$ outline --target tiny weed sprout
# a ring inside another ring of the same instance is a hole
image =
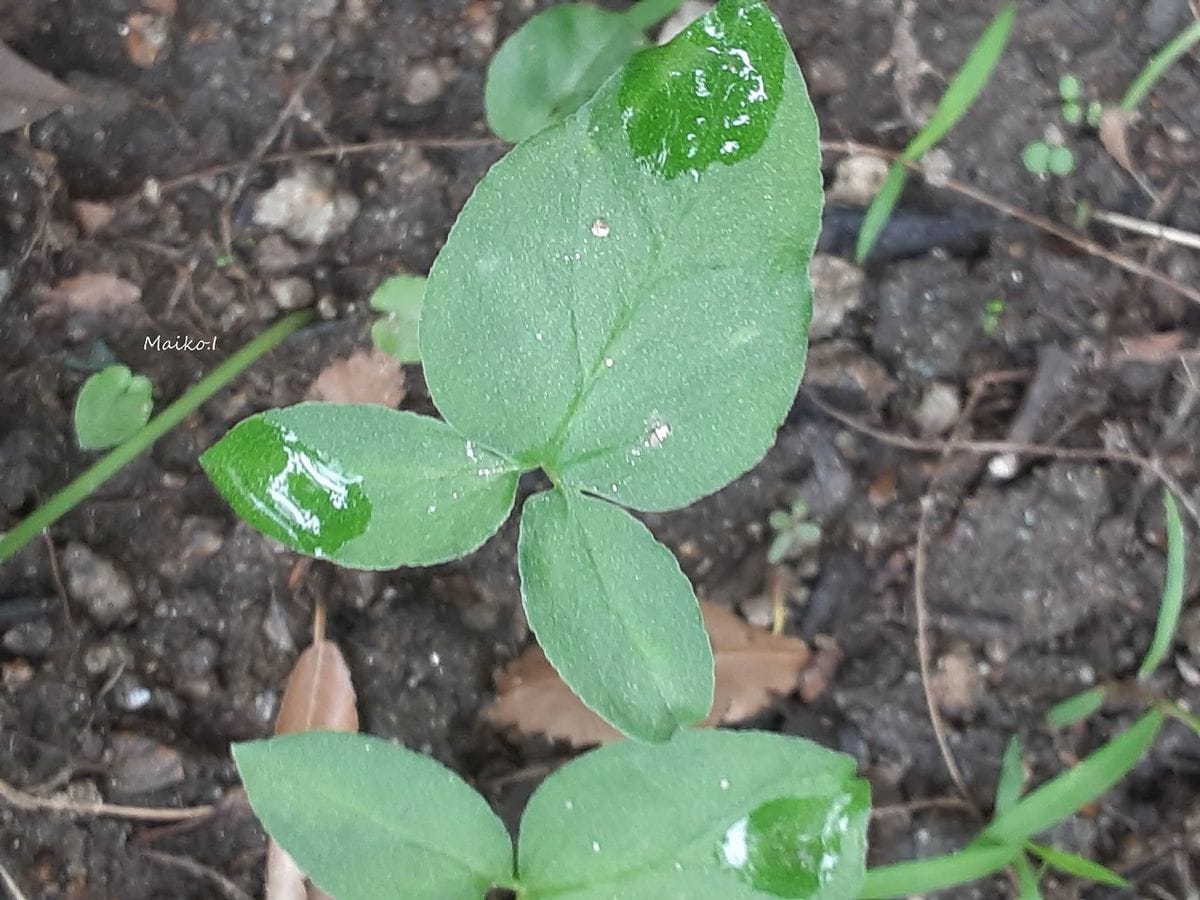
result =
[[[855,256],[859,264],[866,260],[898,201],[906,179],[906,164],[917,161],[937,144],[965,114],[984,87],[1004,50],[1016,13],[1016,4],[1008,3],[994,17],[968,55],[966,61],[950,83],[930,118],[905,148],[889,169],[887,177],[866,211],[858,236]]]
[[[106,449],[126,441],[139,431],[148,421],[153,407],[151,382],[144,376],[133,374],[126,366],[114,365],[95,373],[87,379],[80,391],[74,409],[73,420],[79,447],[88,450]]]
[[[1062,177],[1074,172],[1075,160],[1073,152],[1067,147],[1060,144],[1049,144],[1044,141],[1039,140],[1028,143],[1022,151],[1021,161],[1027,171],[1039,177],[1051,174]]]
[[[375,290],[369,301],[371,308],[383,314],[371,326],[371,339],[377,349],[395,358],[402,363],[418,363],[420,359],[418,339],[418,325],[425,289],[425,279],[417,276],[402,275],[389,278]]]
[[[986,302],[981,317],[981,327],[985,335],[993,335],[1007,306],[1003,297],[993,297]]]
[[[775,534],[767,553],[768,562],[775,564],[794,557],[806,549],[819,544],[821,537],[821,530],[818,525],[808,520],[808,508],[806,502],[801,499],[795,501],[789,510],[776,510],[770,514],[768,522]]]

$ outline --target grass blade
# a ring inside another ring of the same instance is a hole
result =
[[[1055,728],[1063,728],[1073,724],[1089,716],[1098,710],[1102,706],[1106,696],[1106,688],[1097,686],[1078,693],[1056,704],[1048,710],[1045,717],[1048,724]]]
[[[1166,572],[1154,637],[1138,672],[1138,679],[1143,680],[1148,678],[1164,659],[1172,642],[1182,607],[1184,590],[1186,539],[1176,501],[1169,491],[1164,490],[1163,497],[1166,521],[1167,551]]]
[[[1154,740],[1163,722],[1163,712],[1154,709],[1142,716],[1134,725],[1087,757],[1071,769],[1057,776],[1028,794],[1012,808],[996,817],[976,840],[1010,846],[1024,841],[1060,821],[1105,792],[1131,769]]]
[[[1137,108],[1163,73],[1181,56],[1200,40],[1200,19],[1182,31],[1153,55],[1130,85],[1120,103],[1120,108],[1131,111]]]
[[[958,121],[970,107],[986,83],[1005,48],[1016,13],[1015,4],[1009,3],[994,17],[970,52],[964,64],[951,81],[930,118],[906,148],[903,155],[908,161],[917,159],[934,146]]]
[[[972,881],[1002,869],[1022,852],[1020,848],[1009,846],[979,845],[951,854],[886,866],[868,870],[862,891],[859,895],[861,900],[923,894]]]
[[[1002,758],[994,805],[995,814],[999,815],[1014,806],[1019,800],[1023,785],[1024,772],[1022,767],[1021,746],[1018,738],[1015,736],[1008,742]]]
[[[1016,13],[1015,3],[1005,5],[989,24],[946,89],[933,113],[890,169],[886,180],[870,204],[861,226],[856,248],[856,259],[860,264],[869,255],[901,192],[905,178],[904,162],[917,160],[940,141],[968,110],[988,80],[1006,45]]]
[[[1013,867],[1015,872],[1018,891],[1017,900],[1041,900],[1041,895],[1038,883],[1040,877],[1025,855],[1021,854],[1014,860]]]
[[[1115,872],[1100,864],[1073,853],[1031,842],[1027,844],[1027,849],[1049,866],[1063,873],[1098,883],[1118,887],[1129,887],[1128,882]]]

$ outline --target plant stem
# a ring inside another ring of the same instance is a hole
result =
[[[298,311],[285,317],[247,343],[186,391],[128,440],[112,450],[0,538],[0,564],[10,558],[39,533],[63,516],[240,374],[249,366],[297,330],[311,318],[311,311]]]
[[[1193,45],[1200,41],[1200,19],[1178,34],[1158,51],[1154,54],[1128,88],[1120,104],[1120,108],[1129,111],[1135,110],[1146,96],[1156,82],[1168,68]]]
[[[644,31],[664,20],[679,8],[684,0],[641,0],[625,12],[626,20],[639,31]]]

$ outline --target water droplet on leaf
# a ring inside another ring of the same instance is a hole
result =
[[[610,232],[610,226],[603,218],[597,218],[591,225],[590,230],[593,236],[600,238],[604,238],[608,236]]]
[[[366,530],[371,518],[372,506],[362,485],[362,476],[346,471],[334,460],[300,440],[294,432],[262,415],[243,421],[203,455],[200,462],[213,483],[238,514],[263,533],[311,556],[329,556]]]
[[[842,858],[843,844],[855,816],[867,803],[865,789],[856,788],[837,797],[781,797],[763,803],[727,828],[717,849],[718,860],[756,889],[779,897],[802,898],[810,896],[831,880]],[[857,849],[855,841],[848,841],[846,850]]]

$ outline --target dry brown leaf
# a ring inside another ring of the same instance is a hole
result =
[[[359,726],[354,688],[348,667],[336,644],[323,636],[323,612],[318,611],[314,624],[314,642],[301,655],[290,673],[276,719],[275,735],[315,730],[357,732]],[[327,896],[317,888],[308,885],[304,874],[285,851],[272,841],[269,846],[265,894],[266,900],[326,900]]]
[[[47,73],[23,59],[6,45],[0,41],[0,133],[11,131],[25,126],[67,105],[81,101],[82,95],[63,84]]]
[[[714,652],[716,682],[713,709],[703,727],[741,722],[767,707],[775,695],[794,691],[811,655],[805,642],[755,627],[721,606],[701,601],[701,610]],[[538,647],[531,647],[496,677],[496,700],[483,714],[493,724],[563,740],[579,747],[616,741],[622,736],[581,702],[560,679]]]
[[[1142,176],[1132,158],[1128,145],[1128,127],[1136,117],[1136,112],[1113,107],[1107,107],[1102,110],[1098,131],[1102,145],[1112,158],[1136,180],[1140,180]]]
[[[308,390],[308,399],[344,403],[372,403],[394,408],[398,406],[406,394],[404,370],[394,357],[375,350],[358,352],[347,358],[335,360],[321,371]]]
[[[55,309],[69,312],[94,314],[110,312],[132,305],[141,298],[141,289],[131,282],[108,273],[85,272],[58,282],[48,293],[48,299]]]
[[[76,221],[82,231],[86,236],[91,237],[111,223],[116,214],[113,206],[109,204],[84,200],[72,202],[71,208]]]

